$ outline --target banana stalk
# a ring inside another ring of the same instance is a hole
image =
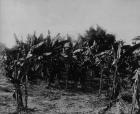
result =
[[[137,69],[136,72],[135,76],[132,78],[135,80],[132,88],[133,90],[132,101],[131,114],[139,114],[140,112],[140,107],[139,94],[140,90],[139,89],[140,85],[139,80],[140,82],[140,69]]]

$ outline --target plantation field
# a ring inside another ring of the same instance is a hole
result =
[[[99,114],[99,113],[108,103],[103,94],[101,98],[99,98],[96,93],[86,93],[78,91],[69,92],[71,91],[60,90],[52,88],[48,89],[46,88],[46,84],[42,82],[39,82],[39,84],[34,85],[33,84],[31,88],[29,85],[29,96],[28,100],[29,114]],[[6,80],[3,76],[1,76],[0,81],[0,114],[13,114],[13,111],[14,113],[16,109],[16,105],[15,101],[12,96],[12,87]],[[118,114],[118,106],[114,105],[108,112],[105,113],[109,114]],[[125,102],[123,102],[123,106],[126,105],[125,109],[122,110],[127,113],[128,113],[128,104],[127,106]],[[121,108],[123,108],[122,105]]]
[[[140,47],[140,43],[132,42],[132,45],[127,45],[124,41],[116,40],[115,35],[107,33],[100,27],[95,28],[97,29],[91,28],[87,31],[85,35],[79,37],[75,42],[70,35],[64,38],[59,34],[53,37],[50,33],[45,37],[41,34],[37,37],[35,33],[32,35],[28,35],[26,41],[20,40],[15,36],[16,45],[12,48],[5,48],[1,53],[1,70],[4,74],[0,78],[0,114],[17,114],[13,112],[21,113],[38,114],[140,114],[140,103],[139,98],[140,89],[139,91],[140,71],[140,56],[139,51]],[[9,82],[5,80],[9,78]]]

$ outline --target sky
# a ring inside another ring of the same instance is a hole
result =
[[[69,34],[76,36],[79,34],[82,34],[92,26],[95,27],[98,25],[104,28],[107,32],[115,34],[117,39],[121,39],[127,42],[130,42],[132,38],[133,38],[140,35],[140,0],[0,0],[0,42],[5,43],[7,47],[11,47],[15,44],[14,35],[12,34],[16,33],[19,38],[21,38],[25,39],[28,33],[32,34],[35,30],[37,34],[43,33],[45,35],[47,34],[48,30],[50,30],[52,34],[62,33],[62,35]]]

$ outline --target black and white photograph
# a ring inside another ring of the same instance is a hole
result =
[[[0,114],[140,114],[140,0],[0,0]]]

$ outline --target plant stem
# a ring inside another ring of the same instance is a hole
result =
[[[28,78],[26,74],[25,88],[25,109],[29,108],[28,107],[27,104],[28,106],[28,90],[27,90]]]
[[[103,74],[103,67],[101,67],[101,73],[100,82],[99,93],[99,97],[101,94],[102,86]]]

